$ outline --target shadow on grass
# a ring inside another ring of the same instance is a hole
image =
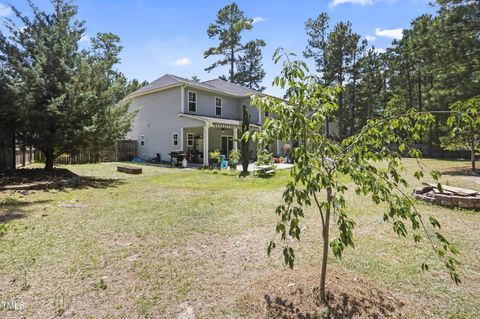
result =
[[[454,167],[450,168],[440,171],[442,175],[455,176],[468,176],[475,177],[480,175],[480,171],[478,169],[474,172],[472,172],[472,170],[471,166],[463,166],[461,167]]]
[[[28,206],[40,204],[45,204],[51,202],[51,200],[26,201],[20,201],[16,199],[12,198],[8,198],[1,202],[0,203],[0,224],[6,223],[17,219],[21,219],[26,217],[25,213],[24,208]]]
[[[335,319],[364,317],[373,318],[395,317],[396,314],[401,313],[401,308],[403,307],[403,303],[386,298],[379,292],[375,291],[368,296],[356,296],[345,293],[340,293],[335,295],[327,294],[328,306],[321,302],[319,298],[315,301],[315,309],[303,310],[304,302],[297,300],[289,300],[285,298],[277,297],[273,297],[265,294],[266,308],[270,316],[275,318],[298,319],[336,318]]]
[[[102,189],[110,187],[114,187],[124,183],[124,181],[120,179],[106,178],[100,178],[88,176],[80,176],[64,168],[57,168],[50,172],[47,172],[42,169],[35,168],[33,169],[19,169],[15,171],[4,172],[0,174],[0,191],[27,191],[55,189],[75,188],[73,189],[91,188]]]

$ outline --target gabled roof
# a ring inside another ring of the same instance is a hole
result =
[[[216,79],[215,79],[203,82],[202,83],[216,88],[224,92],[228,93],[232,95],[241,96],[248,96],[252,94],[258,93],[260,93],[256,91],[242,86],[238,84],[228,82],[222,79],[218,78]]]
[[[166,74],[147,85],[130,94],[127,98],[131,98],[137,96],[156,92],[165,89],[181,85],[186,85],[197,88],[241,98],[246,97],[259,92],[243,87],[241,85],[230,83],[222,79],[218,79],[202,82],[198,82],[170,74]]]

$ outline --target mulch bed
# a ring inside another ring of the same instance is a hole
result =
[[[48,173],[44,169],[38,168],[25,168],[21,169],[18,169],[14,171],[0,172],[0,190],[5,189],[15,189],[15,186],[23,186],[21,187],[29,186],[32,188],[36,188],[36,186],[42,186],[51,183],[55,181],[67,181],[78,177],[78,175],[66,169],[60,168],[56,168]]]
[[[294,318],[414,318],[419,315],[404,297],[397,293],[381,290],[367,281],[357,277],[350,273],[336,268],[330,268],[327,278],[328,306],[319,300],[319,291],[318,287],[320,275],[319,269],[315,268],[308,269],[297,269],[293,271],[287,270],[274,273],[263,279],[252,287],[249,292],[240,302],[242,307],[250,314],[262,318],[283,318],[287,319]]]

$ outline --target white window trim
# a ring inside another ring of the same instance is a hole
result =
[[[188,112],[197,113],[198,109],[198,95],[196,91],[188,91],[188,95],[187,97],[188,101],[188,105],[187,106]],[[195,111],[191,111],[190,108],[190,102],[195,103]],[[195,101],[190,101],[190,93],[194,93],[195,95]]]
[[[172,146],[177,147],[179,146],[179,134],[177,133],[173,133],[172,136]],[[175,143],[175,139],[177,143],[176,145]],[[176,140],[175,138],[176,135]]]
[[[223,116],[223,98],[216,96],[215,96],[214,100],[215,104],[214,102],[215,108],[215,116]],[[216,102],[218,98],[219,100],[220,98],[220,115],[217,114],[217,107],[218,107]]]
[[[194,133],[187,133],[187,147],[193,147],[195,143],[194,140]],[[192,143],[190,146],[189,142],[191,141]],[[190,138],[191,136],[191,139]]]
[[[145,147],[145,137],[144,135],[140,135],[140,145],[141,147]]]

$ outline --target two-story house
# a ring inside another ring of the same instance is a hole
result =
[[[239,147],[239,134],[243,113],[243,105],[245,104],[250,113],[251,123],[254,128],[260,128],[265,118],[265,113],[250,106],[250,98],[252,94],[262,94],[253,90],[219,79],[202,82],[197,82],[176,76],[167,74],[131,94],[131,111],[136,109],[137,113],[132,129],[128,137],[138,141],[138,156],[146,160],[156,157],[158,153],[163,160],[168,160],[170,151],[180,151],[186,153],[191,161],[199,164],[208,165],[208,152],[218,149],[223,154],[228,156],[230,151]],[[276,155],[283,155],[283,143],[275,141],[270,150]],[[256,149],[252,142],[250,156],[253,160],[256,156]]]

